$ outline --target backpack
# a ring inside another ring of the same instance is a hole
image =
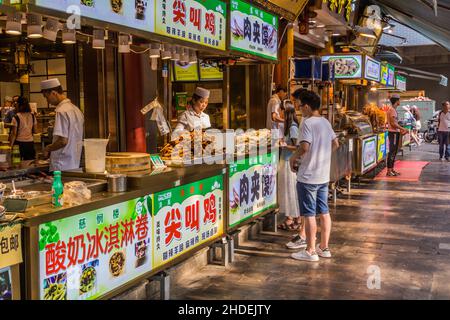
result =
[[[17,125],[17,134],[19,131],[20,125],[20,121],[21,122],[19,117],[16,113],[14,116],[15,121],[16,119]],[[36,133],[35,132],[35,125],[34,127],[35,121],[35,115],[32,113],[31,112],[32,118],[32,134]]]

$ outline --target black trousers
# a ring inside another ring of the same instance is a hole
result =
[[[34,147],[34,142],[24,142],[16,141],[15,144],[20,146],[19,147],[21,158],[23,160],[35,160],[36,158],[36,153]]]
[[[390,132],[388,133],[389,145],[389,153],[387,167],[389,169],[393,169],[396,157],[399,150],[400,140],[400,133],[398,132]]]

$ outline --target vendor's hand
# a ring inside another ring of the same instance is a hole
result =
[[[291,171],[296,173],[298,170],[298,165],[297,163],[298,157],[292,156],[289,160],[290,167]]]

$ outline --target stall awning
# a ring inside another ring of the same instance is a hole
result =
[[[437,1],[427,0],[372,0],[373,3],[378,5],[383,9],[385,14],[390,15],[402,23],[415,30],[450,51],[450,27],[449,23],[450,19],[450,0],[441,0]]]
[[[308,2],[308,0],[254,0],[253,2],[259,3],[263,7],[290,21],[293,23],[303,10]]]

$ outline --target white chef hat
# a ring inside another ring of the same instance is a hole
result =
[[[45,80],[40,83],[41,90],[47,90],[56,88],[61,86],[60,81],[56,78],[51,79]]]
[[[210,94],[210,91],[206,89],[199,87],[197,87],[195,91],[195,94],[199,96],[200,97],[205,98],[209,98]]]

